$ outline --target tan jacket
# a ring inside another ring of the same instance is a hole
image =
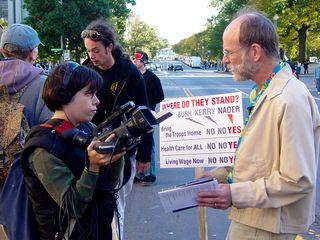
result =
[[[318,108],[313,98],[304,84],[293,76],[290,67],[286,66],[276,74],[269,86],[259,100],[252,113],[237,153],[237,159],[235,166],[234,182],[231,186],[232,200],[232,208],[229,215],[230,219],[240,223],[275,233],[300,233],[308,229],[309,225],[315,220],[316,182],[320,143],[320,118]]]

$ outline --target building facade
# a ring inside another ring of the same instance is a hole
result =
[[[26,9],[23,8],[23,0],[0,0],[0,17],[5,19],[8,23],[8,25],[11,25],[15,23],[19,23],[23,22],[23,20],[28,14],[26,10]]]
[[[8,20],[8,0],[0,0],[0,18],[4,18],[7,22]]]

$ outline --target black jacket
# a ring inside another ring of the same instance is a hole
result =
[[[157,75],[152,72],[148,70],[147,70],[143,73],[143,77],[145,81],[146,85],[147,92],[149,104],[149,108],[154,111],[155,111],[156,105],[157,104],[161,102],[164,98],[164,94],[161,83],[160,79],[157,76]]]
[[[101,102],[97,107],[97,113],[91,121],[97,125],[98,125],[102,122],[114,112],[116,111],[117,107],[123,105],[129,101],[133,101],[136,107],[141,106],[148,106],[148,99],[146,89],[145,82],[141,74],[132,62],[129,59],[121,58],[115,58],[115,64],[110,69],[102,70],[94,66],[89,58],[82,64],[94,69],[103,77],[104,83],[102,89],[98,91],[97,96]],[[152,140],[152,134],[146,134],[141,137],[141,143],[138,145],[136,157],[137,161],[144,162],[151,162]],[[113,123],[112,129],[121,125],[120,121]],[[128,151],[128,155],[131,155],[135,153],[135,149]]]
[[[44,240],[54,239],[55,235],[58,233],[63,235],[68,225],[68,217],[76,215],[72,213],[73,205],[74,204],[72,200],[77,191],[69,191],[64,198],[65,206],[64,210],[54,201],[34,173],[28,166],[28,157],[34,148],[39,147],[46,149],[50,153],[62,160],[74,174],[75,178],[74,185],[80,177],[86,165],[86,158],[87,154],[85,146],[81,147],[77,146],[72,143],[65,140],[51,128],[40,126],[34,126],[27,136],[25,148],[22,153],[21,158],[21,164],[28,194],[36,220],[39,239]],[[102,179],[99,174],[97,186],[91,202],[88,205],[83,215],[78,221],[69,239],[78,239],[81,234],[85,231],[87,238],[82,235],[81,239],[92,239],[97,240],[103,237],[111,235],[111,224],[115,207],[115,203],[114,194],[108,191],[97,189],[99,184],[101,185]],[[87,132],[92,131],[85,123],[81,129]],[[66,214],[63,219],[58,217],[60,213]],[[103,239],[111,239],[109,236]],[[48,123],[52,123],[51,119]]]

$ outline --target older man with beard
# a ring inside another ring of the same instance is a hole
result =
[[[238,142],[235,154],[235,160],[231,168],[220,168],[213,170],[210,174],[218,179],[220,183],[217,190],[199,192],[197,199],[199,206],[220,209],[227,209],[231,207],[229,216],[231,223],[226,239],[295,239],[296,235],[307,230],[310,225],[315,219],[316,182],[320,143],[320,118],[318,108],[306,86],[293,75],[290,66],[284,63],[279,63],[277,34],[271,21],[258,12],[242,12],[226,28],[223,35],[223,60],[228,66],[236,81],[242,81],[251,80],[255,83],[249,97],[250,101],[248,107],[243,130]]]

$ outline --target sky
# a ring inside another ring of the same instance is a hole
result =
[[[205,25],[208,17],[212,16],[214,12],[210,5],[211,0],[136,0],[136,6],[131,7],[132,11],[139,15],[140,19],[150,26],[155,28],[159,37],[166,38],[171,45],[178,43],[179,41],[205,29]]]

